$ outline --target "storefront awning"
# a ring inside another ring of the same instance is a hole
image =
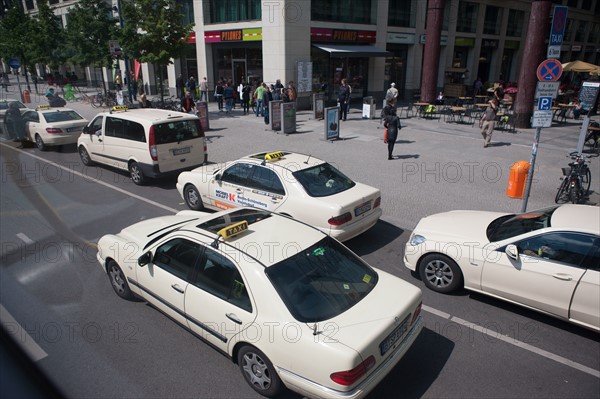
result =
[[[313,46],[329,53],[331,57],[335,58],[356,57],[393,57],[392,53],[371,45],[326,45],[315,45]]]

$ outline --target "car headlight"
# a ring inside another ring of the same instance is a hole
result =
[[[426,240],[427,239],[423,236],[417,234],[413,234],[410,239],[409,242],[410,245],[415,246],[419,245],[425,242]]]

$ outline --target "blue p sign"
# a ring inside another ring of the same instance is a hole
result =
[[[552,98],[553,97],[540,97],[538,101],[538,110],[551,110]]]

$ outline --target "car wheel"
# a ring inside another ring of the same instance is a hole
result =
[[[145,182],[145,177],[142,171],[139,166],[137,162],[131,162],[128,167],[132,181],[137,185],[143,185]]]
[[[422,280],[428,288],[441,293],[448,293],[458,288],[462,282],[462,274],[457,264],[452,260],[446,256],[438,254],[431,254],[424,257],[420,263],[420,274]]]
[[[89,166],[93,165],[93,163],[89,155],[89,154],[85,148],[86,147],[80,146],[78,151],[82,162],[85,166]]]
[[[124,299],[132,299],[133,295],[129,287],[125,277],[120,267],[114,260],[109,260],[107,268],[108,274],[111,285],[118,296]]]
[[[39,134],[36,134],[35,137],[35,143],[37,147],[40,151],[46,151],[47,149],[47,147]]]
[[[264,396],[270,397],[274,397],[283,392],[284,386],[271,363],[264,353],[252,346],[244,346],[239,350],[237,359],[239,367],[246,381],[255,391]]]
[[[189,208],[193,210],[200,211],[204,209],[203,203],[200,195],[196,187],[191,184],[187,184],[184,189],[184,198],[186,203]]]

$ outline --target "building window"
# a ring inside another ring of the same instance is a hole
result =
[[[459,32],[474,33],[476,32],[478,17],[478,4],[464,1],[459,2],[458,17],[456,30]]]
[[[575,35],[575,41],[580,42],[581,42],[585,41],[585,37],[587,25],[587,22],[583,21],[579,21],[577,25],[577,29]]]
[[[581,9],[584,10],[591,10],[592,4],[592,0],[582,0],[581,5]]]
[[[519,10],[515,10],[511,9],[509,12],[507,28],[506,35],[508,36],[519,37],[522,35],[524,22],[524,12]]]
[[[415,9],[416,9],[415,5],[412,0],[389,0],[388,17],[388,26],[407,27],[414,28],[415,26],[416,14]]]
[[[25,5],[27,10],[33,10],[34,8],[34,1],[32,0],[25,0]]]
[[[569,18],[567,18],[567,25],[566,25],[564,37],[563,42],[570,42],[572,38],[573,22],[573,20]]]
[[[588,37],[588,42],[593,44],[597,42],[599,37],[600,37],[600,26],[599,24],[595,24],[590,31],[590,33]]]
[[[204,20],[205,24],[231,22],[235,22],[251,20],[261,20],[261,0],[206,0],[203,2]]]
[[[179,5],[182,16],[182,21],[180,21],[184,24],[195,24],[194,15],[193,0],[177,0],[177,4]]]
[[[60,3],[59,2],[59,0],[49,0],[48,3],[51,5]]]
[[[498,35],[500,32],[500,23],[502,14],[502,10],[498,7],[491,6],[487,6],[486,8],[484,26],[484,33],[489,34]]]
[[[577,8],[577,6],[578,0],[568,0],[567,5],[570,8]]]
[[[321,1],[311,1],[311,18],[315,21],[341,22],[348,23],[375,24],[373,16],[375,14],[377,2],[373,2],[370,0],[321,0]]]

